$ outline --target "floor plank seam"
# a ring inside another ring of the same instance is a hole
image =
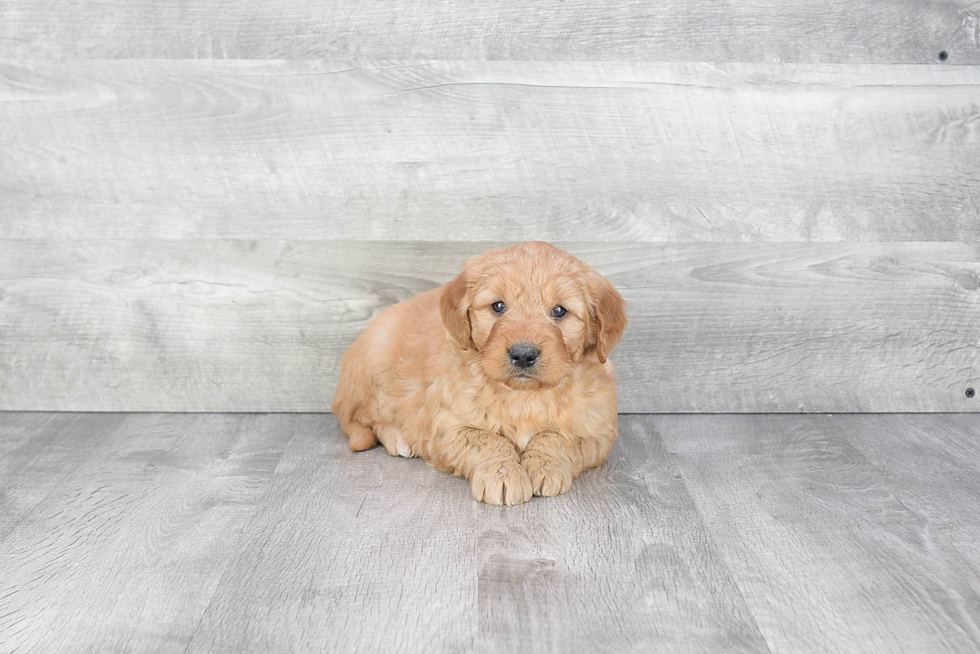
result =
[[[673,473],[680,482],[693,506],[701,523],[704,527],[706,535],[719,561],[723,564],[726,571],[757,631],[764,641],[770,654],[775,654],[774,646],[769,636],[761,626],[758,617],[751,607],[731,566],[727,555],[722,549],[715,536],[708,527],[708,522],[700,504],[690,488],[683,472],[674,462],[675,454],[670,451],[658,433],[667,453]]]
[[[296,428],[283,445],[277,462],[266,487],[259,497],[254,501],[254,508],[249,517],[242,526],[241,537],[233,555],[229,556],[220,576],[215,584],[212,592],[193,629],[182,654],[188,654],[198,633],[229,573],[232,569],[232,565],[237,559],[243,550],[249,530],[272,490],[285,454],[295,437]]]

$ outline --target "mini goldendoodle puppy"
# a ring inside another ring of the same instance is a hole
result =
[[[607,359],[626,326],[625,301],[605,278],[575,257],[545,242],[528,242],[470,257],[456,280],[385,309],[369,325],[343,356],[339,383],[332,405],[353,451],[369,450],[380,441],[391,455],[423,458],[431,465],[469,479],[474,498],[488,503],[514,505],[528,501],[533,494],[551,496],[567,492],[581,471],[603,464],[617,435],[617,411],[613,365]]]

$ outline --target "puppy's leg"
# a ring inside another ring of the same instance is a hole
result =
[[[584,439],[550,431],[537,434],[528,444],[521,458],[521,463],[527,471],[531,481],[534,494],[541,496],[553,496],[565,493],[570,489],[572,480],[577,478],[582,471],[602,464],[608,457],[614,438],[600,439]]]
[[[463,476],[469,479],[472,493],[476,500],[497,505],[515,505],[528,501],[532,496],[531,481],[522,465],[518,453],[512,442],[497,434],[472,428],[459,428],[436,440],[434,449],[439,454],[431,461],[437,466],[449,469],[457,476]]]
[[[379,440],[389,454],[393,456],[399,456],[407,458],[414,458],[416,454],[402,430],[392,425],[377,425],[374,430]]]
[[[364,399],[372,391],[358,378],[352,377],[348,366],[344,367],[331,406],[331,410],[339,419],[342,432],[349,438],[349,446],[352,451],[362,451],[370,449],[377,445],[378,441],[375,433],[366,417],[370,415],[370,405]]]
[[[349,446],[352,451],[363,451],[371,449],[377,445],[378,441],[374,431],[369,427],[357,422],[349,422],[343,427],[343,431],[349,436]]]
[[[581,470],[578,460],[580,458],[575,441],[558,432],[549,431],[536,434],[527,445],[521,457],[521,463],[527,472],[531,481],[533,493],[540,496],[553,496],[565,493],[570,489],[572,481]]]

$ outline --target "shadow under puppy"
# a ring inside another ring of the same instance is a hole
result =
[[[545,242],[526,242],[468,258],[461,273],[454,281],[387,308],[374,319],[343,356],[340,379],[332,405],[354,452],[373,448],[379,440],[390,454],[423,458],[431,465],[469,479],[474,498],[488,503],[514,505],[528,501],[533,494],[548,496],[566,493],[581,471],[603,464],[617,435],[617,411],[613,365],[606,359],[626,327],[625,300],[603,276],[577,258]]]

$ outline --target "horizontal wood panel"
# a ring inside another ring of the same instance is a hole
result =
[[[0,238],[279,238],[293,240],[501,240],[786,242],[791,241],[980,241],[980,165],[980,67],[504,62],[431,62],[78,61],[57,63],[7,62],[0,71]]]
[[[420,2],[409,0],[381,3],[358,0],[276,3],[248,0],[188,3],[177,0],[103,0],[99,2],[33,2],[29,0],[6,0],[0,7],[0,57],[212,58],[316,58],[325,57],[473,59],[818,62],[926,63],[936,61],[940,51],[947,50],[951,64],[980,62],[978,27],[980,11],[972,0],[865,0],[861,2],[791,0],[620,2],[573,0],[504,0],[497,2]]]
[[[327,411],[343,351],[380,309],[454,277],[466,256],[483,251],[490,244],[353,242],[90,240],[26,240],[0,241],[0,410]],[[965,388],[980,386],[980,245],[950,243],[838,244],[685,244],[575,244],[568,247],[607,275],[630,301],[630,326],[613,356],[619,375],[620,406],[623,412],[978,411],[980,399],[966,397]]]

